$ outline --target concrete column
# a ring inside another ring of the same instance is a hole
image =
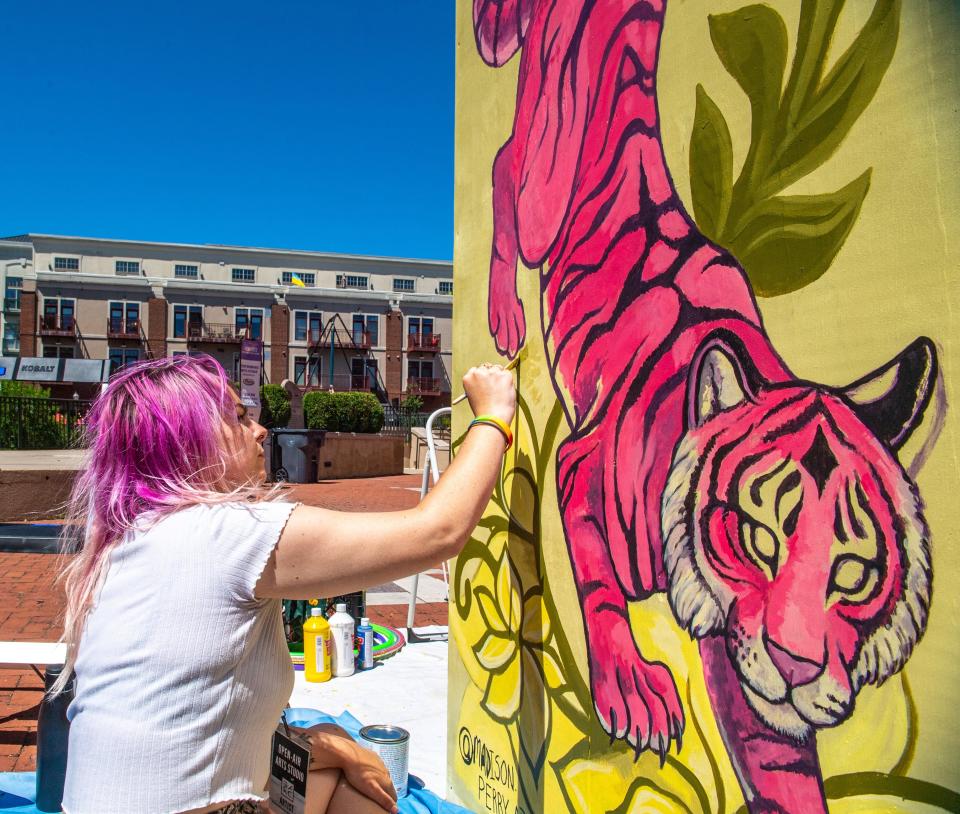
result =
[[[269,382],[279,384],[289,376],[289,361],[290,317],[289,308],[283,303],[274,303],[271,307],[271,316],[270,339],[271,345]]]
[[[38,322],[37,315],[38,299],[36,291],[22,290],[21,295],[20,329],[20,357],[33,357],[37,355],[37,334]]]
[[[391,401],[402,396],[403,340],[403,313],[398,310],[392,310],[386,313],[386,362],[384,374],[384,381]]]
[[[147,303],[147,349],[149,358],[164,358],[167,354],[167,345],[166,341],[168,318],[168,301],[162,297],[151,297]]]

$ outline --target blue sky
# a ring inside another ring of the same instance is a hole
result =
[[[0,235],[35,232],[164,241],[250,245],[443,259],[452,257],[454,62],[454,3],[449,0],[271,2],[83,3],[78,2],[6,3],[4,11],[4,46],[0,51],[0,87],[5,108],[0,135],[3,168],[0,201]]]

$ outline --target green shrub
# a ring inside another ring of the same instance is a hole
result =
[[[260,390],[261,408],[260,424],[267,428],[286,427],[290,419],[291,412],[289,395],[279,384],[267,384],[262,386]]]
[[[303,401],[305,423],[309,429],[325,429],[332,432],[378,433],[382,428],[384,421],[384,409],[372,393],[343,393],[316,391],[307,394]]]
[[[424,403],[422,397],[418,395],[409,395],[400,402],[401,409],[410,412],[422,412]]]
[[[0,380],[0,396],[35,398],[49,398],[50,394],[50,390],[33,384],[23,382],[6,380]]]
[[[0,381],[0,449],[59,449],[67,447],[79,430],[78,420],[71,410],[63,409],[62,402],[49,400],[49,389],[19,382]]]

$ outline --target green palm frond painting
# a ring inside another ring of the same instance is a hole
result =
[[[829,71],[827,65],[829,49],[845,0],[803,0],[794,59],[784,85],[789,35],[782,17],[767,4],[750,5],[729,13],[709,16],[710,37],[723,65],[747,96],[751,107],[751,141],[741,172],[734,183],[731,134],[725,116],[701,84],[697,86],[696,109],[689,154],[692,200],[695,220],[705,235],[734,254],[744,268],[757,295],[768,297],[790,293],[816,280],[829,268],[855,223],[870,185],[871,167],[837,191],[811,195],[781,195],[786,188],[818,168],[833,155],[872,100],[892,60],[899,36],[901,0],[877,0],[868,21]]]

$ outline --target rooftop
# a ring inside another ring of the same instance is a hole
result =
[[[122,246],[147,246],[157,248],[218,250],[281,255],[338,260],[360,260],[404,264],[414,264],[442,269],[452,268],[452,261],[389,256],[365,255],[280,248],[242,246],[218,244],[199,244],[135,240],[46,234],[42,233],[29,233],[5,237],[0,237],[0,241],[32,244],[38,240],[73,242],[84,242]]]

